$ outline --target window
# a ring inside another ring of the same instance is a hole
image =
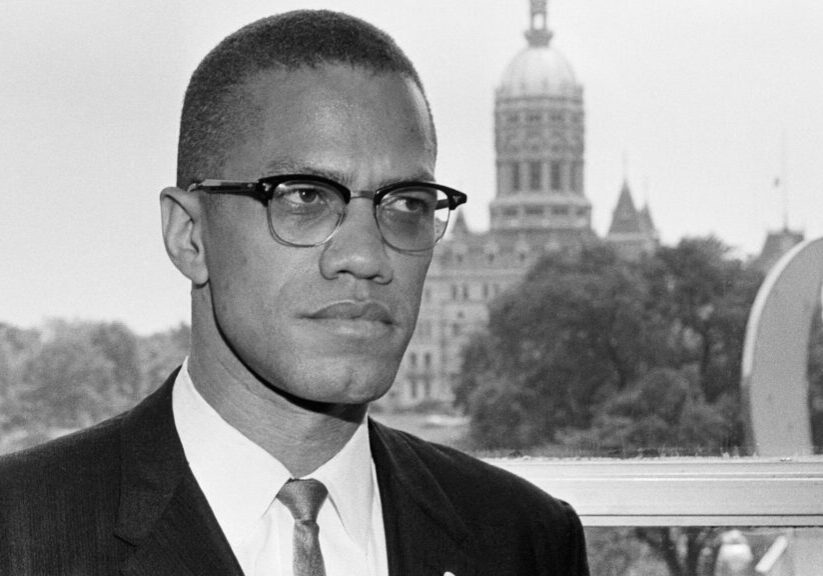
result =
[[[424,365],[427,370],[431,367],[431,355],[429,352],[425,352],[427,353],[424,353]]]
[[[469,287],[467,284],[463,284],[462,287],[462,296],[463,300],[468,300],[470,296],[470,292]]]
[[[552,207],[552,214],[556,216],[567,216],[569,213],[569,207],[567,206],[556,206]]]
[[[461,334],[461,326],[460,324],[455,322],[452,327],[452,335],[455,336],[460,336]]]
[[[541,206],[530,206],[525,208],[525,214],[528,216],[544,216],[544,208]]]
[[[520,168],[519,163],[513,161],[510,165],[511,181],[511,185],[512,191],[519,191],[521,188],[520,172]]]
[[[539,191],[542,187],[542,164],[539,162],[533,161],[529,163],[529,186],[531,190],[535,191]]]
[[[507,217],[516,217],[518,214],[518,209],[515,207],[508,207],[503,209],[503,215]]]
[[[417,355],[414,351],[409,354],[409,362],[411,369],[415,369],[417,365]]]
[[[561,165],[560,161],[552,161],[550,167],[551,165],[551,172],[550,176],[551,182],[551,191],[560,191],[562,188]]]
[[[576,161],[572,163],[570,177],[570,187],[572,191],[578,193],[582,191],[581,178],[582,180],[582,167],[580,162]]]

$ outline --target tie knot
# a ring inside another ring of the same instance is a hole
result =
[[[315,522],[320,508],[329,492],[323,483],[314,479],[299,480],[295,479],[289,479],[276,496],[289,510],[296,521],[308,521]]]

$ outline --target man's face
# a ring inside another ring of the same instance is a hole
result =
[[[268,232],[266,207],[252,198],[224,197],[206,212],[203,235],[209,280],[205,288],[211,295],[214,318],[226,342],[242,362],[273,387],[303,399],[331,403],[364,403],[383,395],[391,384],[415,324],[425,275],[432,253],[403,254],[384,244],[374,219],[371,199],[352,199],[344,223],[330,242],[317,248],[296,248],[277,243]],[[398,74],[378,74],[344,65],[330,65],[312,69],[260,73],[246,85],[255,127],[228,153],[224,173],[212,177],[245,181],[283,173],[307,173],[330,177],[355,191],[372,190],[399,180],[433,180],[435,160],[433,135],[423,97],[414,84]]]

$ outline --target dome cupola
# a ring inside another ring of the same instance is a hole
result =
[[[514,238],[525,237],[534,246],[573,246],[591,234],[591,204],[585,196],[584,169],[585,157],[585,116],[582,87],[577,81],[571,67],[564,57],[551,46],[553,33],[548,29],[547,0],[530,0],[530,25],[525,34],[528,45],[514,56],[504,71],[495,96],[495,142],[497,173],[497,194],[490,206],[490,227],[493,233]]]
[[[497,98],[509,98],[550,96],[573,97],[577,95],[580,89],[571,66],[562,54],[550,45],[553,34],[548,28],[547,17],[547,0],[531,0],[531,13],[530,28],[524,33],[529,44],[513,58],[503,73],[497,92]]]

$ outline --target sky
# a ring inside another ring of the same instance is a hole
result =
[[[488,226],[488,202],[494,197],[495,165],[493,134],[494,90],[509,61],[527,45],[522,33],[528,26],[528,0],[279,0],[266,2],[253,0],[0,0],[0,321],[27,328],[52,318],[122,321],[142,335],[165,329],[188,319],[189,285],[168,261],[161,240],[158,191],[174,182],[178,119],[185,85],[200,59],[228,33],[262,16],[297,8],[331,8],[362,17],[389,32],[417,66],[431,102],[439,137],[438,180],[470,194],[464,211],[470,227],[480,231]],[[823,235],[823,74],[819,69],[823,48],[823,2],[814,0],[549,0],[549,27],[554,31],[553,46],[567,58],[584,90],[586,113],[586,193],[593,205],[593,226],[600,235],[606,232],[623,179],[627,178],[638,203],[647,202],[665,244],[674,244],[682,237],[715,234],[742,256],[759,252],[767,232],[783,227],[785,206],[789,225],[811,238]]]

